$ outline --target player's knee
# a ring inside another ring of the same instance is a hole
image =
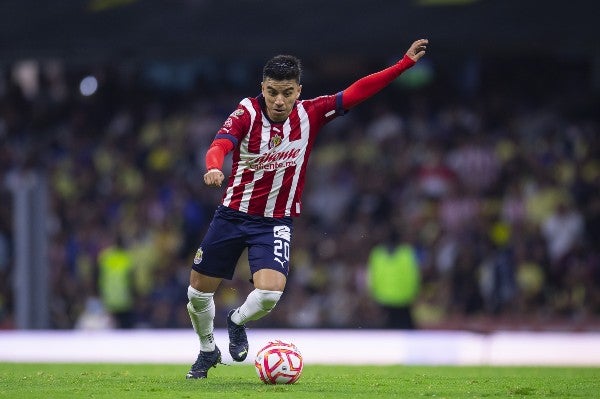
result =
[[[214,293],[208,293],[199,291],[190,286],[188,288],[188,296],[189,302],[195,311],[199,312],[204,311],[210,307],[213,300]]]
[[[269,312],[275,307],[282,295],[284,291],[274,291],[258,289],[255,289],[256,295],[263,311]]]

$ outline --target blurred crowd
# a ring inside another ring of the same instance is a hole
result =
[[[366,263],[372,248],[392,234],[416,252],[421,275],[420,293],[411,308],[417,328],[518,329],[600,329],[600,201],[599,88],[593,88],[586,70],[566,73],[558,64],[543,81],[482,67],[478,84],[451,82],[441,74],[419,87],[401,81],[327,126],[318,139],[309,166],[302,216],[295,220],[288,288],[274,312],[252,326],[307,328],[382,328],[382,314],[366,288]],[[219,127],[241,98],[258,94],[259,73],[238,73],[230,80],[174,79],[167,74],[144,73],[137,67],[68,68],[59,63],[43,63],[3,69],[0,88],[0,328],[14,328],[13,271],[12,197],[6,183],[10,176],[27,171],[43,176],[49,185],[48,252],[51,327],[58,329],[87,328],[192,328],[186,310],[188,277],[193,257],[223,191],[203,186],[204,154]],[[217,327],[224,326],[227,310],[240,304],[251,288],[243,258],[235,276],[217,295]],[[341,89],[360,76],[339,75],[340,85],[335,87],[312,73],[303,93],[328,94]],[[94,76],[98,89],[79,86],[87,72]],[[127,272],[105,276],[116,263]]]

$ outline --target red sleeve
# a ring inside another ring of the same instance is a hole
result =
[[[223,165],[225,155],[233,149],[234,145],[230,140],[222,138],[218,138],[213,141],[206,154],[205,159],[206,170],[217,169],[221,170]]]
[[[414,65],[416,62],[406,55],[401,60],[392,66],[385,69],[362,78],[355,82],[343,91],[343,95],[342,102],[343,108],[347,110],[353,107],[377,93],[388,85],[403,72]]]

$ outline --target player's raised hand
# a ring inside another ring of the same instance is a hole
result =
[[[425,55],[428,42],[428,39],[419,39],[414,42],[410,47],[406,53],[406,55],[414,61],[418,61],[419,59]]]
[[[224,179],[224,174],[218,169],[210,169],[204,176],[204,181],[206,185],[214,187],[219,187],[221,186]]]

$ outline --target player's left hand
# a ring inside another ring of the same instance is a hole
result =
[[[425,55],[427,47],[428,41],[428,39],[419,39],[414,42],[410,47],[406,53],[406,55],[414,61],[418,61],[419,59]]]

